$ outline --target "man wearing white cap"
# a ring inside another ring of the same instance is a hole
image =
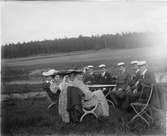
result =
[[[145,85],[155,84],[156,82],[155,78],[154,73],[148,70],[147,66],[147,62],[145,61],[141,61],[138,63],[140,74],[140,84],[147,84]]]
[[[97,77],[97,82],[100,84],[110,84],[111,82],[111,77],[109,73],[106,68],[106,65],[104,64],[102,64],[98,66],[100,69],[100,73]]]
[[[96,79],[97,81],[96,77],[97,77],[94,71],[94,66],[92,65],[88,65],[87,67],[88,69],[86,73],[84,73],[84,83],[87,84],[92,84],[96,83]]]
[[[130,74],[131,78],[130,76],[129,88],[127,90],[127,94],[126,94],[128,98],[127,97],[128,101],[128,105],[129,105],[127,109],[129,111],[131,111],[131,108],[130,103],[138,101],[139,98],[141,93],[138,89],[139,85],[140,76],[140,72],[138,64],[139,64],[139,61],[132,61],[130,62],[131,66],[131,74],[130,72],[131,76]]]
[[[138,63],[140,71],[141,74],[139,82],[139,88],[138,90],[142,89],[140,87],[147,85],[147,86],[154,85],[153,93],[152,96],[150,104],[154,107],[156,107],[158,109],[162,109],[164,105],[164,97],[163,93],[164,93],[162,90],[161,86],[156,83],[155,77],[154,73],[150,71],[147,67],[147,63],[146,61],[142,61]],[[142,97],[144,101],[148,99],[150,91],[148,89],[150,88],[144,88],[143,92]]]
[[[113,93],[115,93],[115,96],[111,98],[115,98],[114,97],[117,99],[113,100],[117,103],[115,104],[122,109],[123,109],[127,108],[125,107],[128,106],[126,95],[127,88],[129,87],[130,77],[129,73],[126,70],[125,63],[123,62],[119,62],[117,65],[119,69],[119,72],[117,77],[116,86],[113,90]]]
[[[136,92],[136,90],[135,90],[137,86],[139,78],[140,78],[140,73],[139,66],[138,65],[139,61],[131,61],[130,65],[131,63],[132,72],[131,70],[131,74],[130,77],[131,75],[131,80],[129,85],[130,85],[132,91]]]
[[[133,71],[136,73],[140,70],[139,69],[138,65],[139,61],[135,60],[136,61],[131,61],[130,63]]]
[[[146,76],[145,75],[148,70],[146,64],[148,63],[145,61],[139,61],[138,64],[140,73],[142,76]]]
[[[89,69],[93,69],[95,67],[92,65],[88,65],[87,68]]]

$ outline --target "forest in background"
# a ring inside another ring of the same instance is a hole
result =
[[[19,43],[12,43],[4,45],[2,45],[2,58],[17,58],[22,57],[35,56],[45,54],[67,53],[68,52],[76,51],[97,50],[105,48],[116,49],[122,49],[137,48],[148,47],[152,46],[152,40],[153,33],[149,32],[134,32],[132,33],[111,34],[95,35],[93,35],[89,37],[87,36],[83,36],[81,35],[76,38],[68,38],[49,40],[38,41],[34,41]]]

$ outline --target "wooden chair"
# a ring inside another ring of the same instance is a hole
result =
[[[150,124],[148,120],[145,118],[147,117],[150,118],[153,122],[153,119],[151,115],[148,115],[150,114],[146,112],[151,112],[151,108],[150,103],[149,105],[152,96],[153,90],[154,85],[148,85],[150,86],[146,85],[142,85],[141,98],[143,93],[143,92],[145,88],[149,88],[150,89],[149,96],[147,99],[146,103],[138,102],[132,103],[130,104],[136,114],[134,115],[130,121],[130,122],[134,121],[137,117],[141,118],[149,127],[150,125]],[[146,117],[144,117],[145,114]]]

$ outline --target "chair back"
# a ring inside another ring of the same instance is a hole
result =
[[[149,94],[148,96],[145,104],[148,105],[150,102],[152,96],[154,85],[153,84],[149,85],[142,85],[142,90],[140,96],[141,99],[143,94],[144,94],[144,90],[147,88],[149,88],[150,89]]]

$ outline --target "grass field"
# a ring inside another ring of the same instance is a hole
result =
[[[136,135],[146,134],[153,135],[165,135],[165,130],[153,124],[150,128],[143,130],[141,124],[135,128],[125,128],[124,123],[119,122],[122,116],[129,118],[129,115],[113,109],[114,108],[110,107],[110,117],[107,119],[95,119],[91,116],[87,118],[80,124],[78,126],[64,125],[61,121],[57,113],[57,108],[49,110],[47,108],[49,102],[47,98],[34,99],[23,100],[15,99],[11,99],[2,103],[2,129],[4,134],[12,136],[33,135],[45,136],[48,135],[75,135],[79,134],[88,135],[97,135],[97,133],[100,135],[110,134],[115,135],[129,135],[127,136]],[[124,61],[129,64],[130,60],[147,60],[150,68],[154,71],[159,72],[167,72],[167,58],[158,57],[152,54],[151,48],[137,48],[139,49],[116,50],[112,50],[108,49],[96,51],[79,52],[75,52],[63,54],[59,54],[46,56],[42,56],[23,58],[6,60],[2,60],[2,92],[5,93],[21,92],[19,93],[34,91],[42,91],[41,84],[35,82],[41,81],[40,72],[48,68],[54,68],[59,70],[71,68],[76,67],[80,68],[89,64],[97,66],[102,63],[106,64],[111,72],[116,71],[116,64],[120,61]],[[17,84],[21,82],[24,84]]]
[[[24,135],[33,136],[66,135],[78,135],[76,134],[83,135],[119,135],[140,135],[144,134],[155,135],[165,135],[165,128],[163,128],[159,126],[154,124],[149,128],[144,128],[145,125],[144,125],[142,121],[138,121],[135,126],[128,128],[124,125],[127,121],[127,119],[131,118],[131,115],[125,113],[118,110],[114,110],[112,106],[110,106],[110,117],[108,118],[104,118],[96,119],[92,116],[90,115],[86,117],[85,118],[81,123],[76,126],[70,125],[71,124],[66,125],[62,122],[58,115],[57,110],[57,106],[54,106],[52,109],[48,110],[47,107],[49,103],[48,99],[46,98],[40,98],[35,100],[31,99],[27,100],[24,101],[15,99],[8,101],[5,102],[2,106],[2,126],[3,134],[9,136],[20,136]],[[125,122],[120,121],[123,116]],[[27,106],[26,105],[27,103],[31,103],[31,105]],[[35,101],[32,103],[30,102]]]
[[[97,51],[77,52],[70,53],[46,56],[42,56],[23,58],[14,59],[2,60],[2,81],[6,82],[9,81],[14,81],[27,80],[31,79],[30,73],[34,71],[34,70],[38,70],[50,68],[54,68],[59,70],[62,69],[66,69],[71,68],[78,67],[80,68],[89,64],[93,64],[93,65],[97,66],[102,63],[106,64],[110,71],[115,71],[117,62],[122,61],[127,62],[128,65],[131,60],[147,60],[150,68],[154,71],[167,71],[167,58],[163,58],[163,59],[159,56],[154,55],[151,50],[151,48],[139,48],[137,49],[116,50],[106,49]]]

